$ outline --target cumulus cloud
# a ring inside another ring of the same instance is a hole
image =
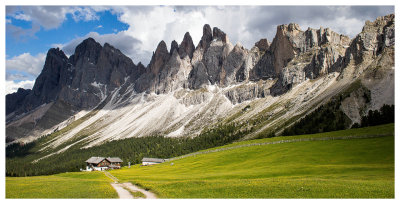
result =
[[[101,10],[97,9],[96,10],[91,7],[81,7],[73,6],[75,7],[55,6],[6,6],[6,15],[20,20],[30,21],[41,26],[46,29],[51,29],[58,28],[66,18],[66,14],[71,14],[73,19],[76,21],[84,20],[82,21],[98,20],[99,17],[96,13]]]
[[[35,82],[35,80],[29,80],[16,82],[14,81],[8,81],[7,79],[6,84],[6,94],[8,94],[12,93],[17,92],[18,88],[31,89],[32,89],[33,86]]]
[[[97,12],[107,9],[106,7],[97,7],[99,8],[71,6],[70,7],[60,6],[6,6],[6,16],[19,20],[27,21],[32,23],[32,28],[25,29],[8,23],[6,29],[15,39],[20,40],[26,40],[27,37],[34,37],[35,33],[39,31],[41,27],[46,30],[58,28],[66,19],[69,13],[76,22],[81,21],[86,21],[99,20],[99,15],[98,17]]]
[[[16,56],[13,57],[9,59],[6,59],[6,67],[7,71],[18,71],[26,73],[35,78],[39,75],[43,67],[45,60],[46,55],[44,53],[40,53],[35,56],[33,56],[29,53],[23,53],[23,54]]]

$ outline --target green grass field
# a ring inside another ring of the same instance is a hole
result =
[[[6,198],[118,198],[117,194],[110,184],[113,181],[107,177],[101,172],[75,172],[71,173],[65,173],[48,176],[22,177],[6,177]]]
[[[153,191],[163,198],[394,198],[394,124],[303,136],[280,137],[241,142],[229,145],[234,146],[249,143],[315,137],[331,137],[357,135],[368,135],[381,134],[392,135],[378,138],[298,142],[246,147],[194,156],[168,162],[158,165],[143,167],[136,165],[129,169],[116,170],[110,172],[123,182],[127,181],[138,184]]]
[[[394,198],[394,124],[310,135],[268,138],[240,142],[213,149],[236,146],[246,144],[305,138],[316,138],[371,135],[386,135],[382,137],[363,139],[354,139],[319,141],[306,141],[243,147],[222,151],[197,155],[175,160],[152,166],[142,167],[136,165],[131,168],[124,167],[124,169],[109,171],[122,182],[131,182],[153,191],[161,198]],[[49,176],[25,177],[6,177],[6,198],[116,198],[117,194],[110,185],[112,181],[100,172],[80,172],[78,173],[66,173]]]

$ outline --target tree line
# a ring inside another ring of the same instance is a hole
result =
[[[361,127],[374,126],[383,124],[394,123],[395,115],[394,117],[395,111],[394,105],[389,105],[385,104],[378,110],[369,110],[367,115],[363,116],[361,119],[361,124],[357,123],[353,124],[352,128],[357,128]]]
[[[116,157],[120,157],[123,161],[123,165],[140,163],[143,157],[170,158],[209,148],[225,145],[237,140],[249,133],[249,130],[241,130],[238,124],[232,123],[233,124],[221,125],[214,128],[205,130],[199,136],[182,138],[172,138],[154,135],[154,136],[135,138],[130,138],[108,142],[101,145],[85,149],[73,146],[65,152],[51,156],[34,163],[31,162],[47,154],[31,150],[38,147],[38,143],[34,142],[23,145],[17,144],[9,145],[6,149],[6,176],[30,176],[47,175],[65,172],[72,172],[84,169],[86,165],[84,161],[93,156]]]

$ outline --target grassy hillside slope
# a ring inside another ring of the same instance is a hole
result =
[[[122,181],[127,181],[138,184],[155,192],[161,197],[166,198],[394,198],[394,124],[380,126],[309,135],[301,136],[271,138],[241,142],[229,145],[229,147],[252,143],[264,143],[274,141],[316,137],[334,137],[372,135],[386,135],[381,137],[362,139],[347,139],[320,141],[305,141],[251,146],[204,154],[201,154],[167,162],[159,165],[144,167],[137,165],[129,169],[117,170],[110,172]]]
[[[6,198],[118,198],[117,194],[110,184],[113,181],[107,177],[101,172],[75,172],[71,173],[65,173],[48,176],[20,177],[6,177]]]

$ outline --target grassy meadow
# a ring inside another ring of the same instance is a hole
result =
[[[117,194],[110,184],[112,180],[105,176],[103,172],[75,172],[71,173],[65,173],[48,176],[20,177],[6,177],[6,198],[118,198]]]
[[[319,141],[312,141],[252,146],[205,154],[201,154],[152,166],[145,167],[136,165],[129,169],[127,168],[110,172],[123,182],[131,182],[153,191],[161,198],[394,198],[394,124],[310,135],[287,137],[279,137],[240,142],[227,146],[233,146],[255,142],[259,143],[280,140],[315,137],[335,137],[339,136],[384,134],[389,136],[375,138]]]
[[[394,124],[308,135],[268,138],[238,142],[213,149],[229,147],[252,143],[261,143],[302,138],[385,135],[381,137],[358,139],[349,139],[318,141],[304,141],[243,147],[186,157],[151,166],[145,166],[135,165],[130,168],[125,167],[119,170],[113,170],[109,172],[122,182],[130,182],[151,190],[161,198],[394,198]],[[74,172],[45,176],[23,177],[6,177],[6,198],[116,198],[119,197],[109,183],[113,182],[101,172]]]

